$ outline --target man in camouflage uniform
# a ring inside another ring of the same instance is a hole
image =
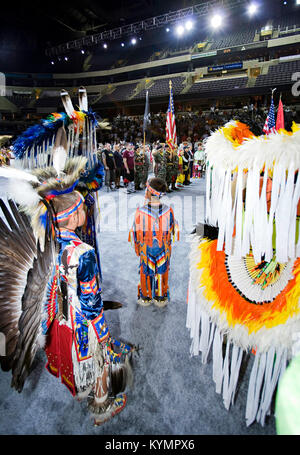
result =
[[[155,164],[154,169],[154,173],[156,178],[160,178],[165,181],[166,181],[166,177],[167,159],[167,154],[164,148],[164,144],[159,144],[156,148],[155,152],[153,152],[153,156]]]
[[[142,146],[136,146],[135,149],[135,169],[134,180],[135,190],[142,190],[141,185],[142,185],[144,181],[145,165],[145,158],[144,151]]]
[[[172,173],[171,186],[172,190],[173,190],[177,191],[178,189],[176,186],[176,182],[179,171],[179,160],[177,147],[175,146],[172,152],[172,161],[173,159]]]
[[[143,172],[142,183],[142,187],[143,189],[146,188],[146,183],[148,179],[149,170],[150,166],[150,153],[149,146],[145,146],[144,148],[143,146],[144,160]]]
[[[172,181],[174,171],[173,154],[172,148],[168,146],[167,145],[165,149],[166,159],[166,181],[168,189],[167,191],[169,194],[172,190],[170,188]]]

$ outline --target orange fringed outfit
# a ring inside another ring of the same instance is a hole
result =
[[[179,241],[179,231],[178,226],[175,220],[173,210],[165,204],[153,204],[149,203],[136,210],[133,226],[129,234],[129,241],[134,242],[135,252],[140,258],[140,282],[138,286],[138,297],[144,300],[161,299],[169,299],[168,277],[171,254],[172,242],[176,236]]]

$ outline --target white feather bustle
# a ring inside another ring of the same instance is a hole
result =
[[[273,256],[273,235],[276,231],[276,255],[278,262],[286,262],[300,256],[300,236],[296,240],[297,207],[300,195],[300,178],[295,185],[294,179],[296,171],[300,169],[300,129],[292,134],[278,133],[258,137],[248,138],[239,146],[235,148],[230,140],[225,137],[223,130],[219,129],[205,140],[205,150],[207,158],[206,205],[206,222],[219,227],[218,250],[225,248],[226,254],[233,254],[232,247],[233,232],[235,227],[236,250],[234,254],[243,258],[252,248],[254,256],[256,262],[260,262],[263,257],[269,262]],[[268,172],[272,172],[272,183],[271,206],[269,211],[267,206],[266,191]],[[262,191],[260,192],[261,170],[265,170]],[[244,206],[243,199],[243,192],[246,188],[246,200]],[[236,123],[230,121],[225,128]]]

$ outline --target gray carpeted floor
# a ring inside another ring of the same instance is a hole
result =
[[[119,415],[101,427],[94,427],[84,402],[76,402],[66,388],[45,370],[45,354],[41,350],[36,358],[33,370],[25,385],[23,392],[19,394],[10,388],[10,373],[0,372],[0,434],[40,435],[276,435],[274,417],[269,417],[264,428],[257,424],[247,427],[245,423],[245,405],[249,365],[244,365],[244,372],[235,401],[229,412],[224,409],[221,396],[215,393],[211,362],[203,366],[199,357],[190,358],[189,351],[191,341],[186,326],[187,292],[189,273],[189,236],[196,222],[203,219],[205,183],[203,179],[178,192],[174,192],[165,197],[165,202],[173,204],[181,230],[181,240],[174,244],[171,262],[170,281],[171,305],[161,310],[154,307],[144,308],[138,307],[136,301],[138,278],[138,259],[128,239],[128,230],[131,225],[136,204],[144,203],[144,191],[127,196],[123,189],[107,193],[104,188],[99,195],[101,203],[101,231],[99,238],[103,279],[103,299],[116,299],[123,303],[123,309],[105,312],[112,335],[119,339],[141,345],[140,356],[133,359],[135,379],[133,390],[129,391],[127,406]]]

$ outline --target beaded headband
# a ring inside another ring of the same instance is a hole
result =
[[[77,194],[79,194],[78,198],[74,204],[70,207],[69,208],[57,213],[55,217],[54,216],[54,221],[56,221],[58,223],[65,221],[67,221],[71,216],[71,215],[77,211],[83,202],[84,200],[83,196],[79,193]]]
[[[158,191],[154,189],[150,186],[149,182],[147,182],[146,185],[147,188],[151,194],[159,198],[161,198],[162,197],[164,193]]]

